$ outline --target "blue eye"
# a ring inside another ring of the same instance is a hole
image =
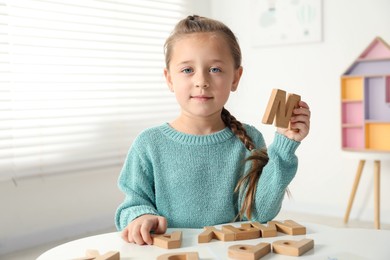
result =
[[[209,71],[213,73],[221,72],[222,71],[218,68],[213,67],[212,69],[211,67]]]
[[[190,68],[186,68],[182,70],[183,73],[188,74],[193,72],[194,71]]]

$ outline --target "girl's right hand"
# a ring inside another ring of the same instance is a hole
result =
[[[167,229],[167,223],[166,218],[161,216],[151,215],[143,215],[130,222],[129,224],[122,232],[122,237],[126,242],[133,243],[140,245],[146,244],[151,245],[153,242],[150,233],[152,231],[157,234],[164,234]]]

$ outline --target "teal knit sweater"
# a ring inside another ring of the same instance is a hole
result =
[[[124,202],[118,207],[116,214],[116,226],[118,230],[122,230],[134,219],[145,214],[161,215],[167,218],[168,227],[181,228],[199,228],[233,221],[241,207],[241,200],[244,194],[237,194],[233,192],[238,180],[250,167],[249,163],[244,163],[245,159],[250,153],[239,139],[227,128],[209,135],[191,135],[178,132],[167,123],[160,126],[148,129],[141,133],[134,141],[128,154],[119,178],[119,187],[126,195]],[[252,217],[253,221],[265,222],[274,218],[280,210],[286,187],[295,176],[297,169],[297,158],[294,152],[300,143],[276,133],[274,141],[268,148],[269,162],[264,168],[258,183]],[[262,134],[252,126],[244,125],[249,135],[253,140],[257,148],[266,147]]]

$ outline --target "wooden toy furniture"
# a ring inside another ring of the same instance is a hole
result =
[[[346,71],[341,77],[342,144],[343,150],[362,151],[390,151],[390,50],[390,46],[379,37],[377,37],[371,43]]]
[[[170,234],[156,235],[152,235],[153,243],[153,245],[163,248],[168,249],[180,248],[181,246],[182,236],[182,232],[180,231],[175,231]]]
[[[181,252],[177,253],[170,253],[161,255],[157,257],[157,260],[199,260],[199,256],[197,252]]]
[[[286,103],[286,92],[282,90],[278,89],[273,89],[265,112],[263,116],[262,123],[267,124],[272,124],[275,120],[275,126],[283,128],[288,128],[290,119],[294,108],[297,107],[298,103],[300,100],[300,96],[295,94],[289,94]]]
[[[252,245],[234,245],[229,247],[228,250],[228,255],[230,258],[244,260],[257,260],[271,252],[271,247],[270,243],[263,243],[263,242],[254,246]]]
[[[341,77],[341,121],[342,149],[346,151],[369,152],[390,152],[390,46],[381,38],[377,36],[344,73]],[[374,194],[375,204],[375,228],[380,229],[379,213],[380,183],[380,160],[374,160],[375,168],[374,176],[375,188]],[[360,160],[358,167],[344,220],[347,223],[354,198],[363,168],[366,160]]]
[[[310,239],[303,239],[299,241],[289,240],[282,240],[274,241],[272,244],[272,248],[274,253],[286,255],[291,256],[300,256],[308,251],[314,247],[314,240]]]

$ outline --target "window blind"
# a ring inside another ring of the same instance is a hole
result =
[[[178,108],[173,96],[166,86],[163,74],[164,61],[163,46],[165,40],[178,20],[182,18],[186,10],[183,0],[25,0],[0,0],[0,180],[23,178],[33,176],[115,170],[117,174],[134,137],[143,129],[171,119],[177,114]]]

